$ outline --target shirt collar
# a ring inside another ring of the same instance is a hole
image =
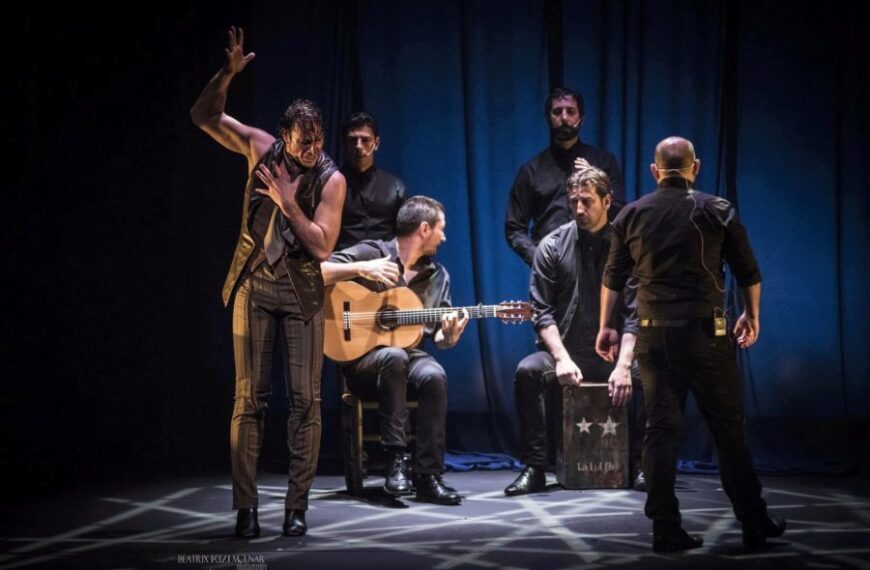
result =
[[[436,265],[434,259],[429,256],[423,256],[418,261],[418,266],[421,268],[415,277],[412,281],[415,281],[419,278],[427,277],[432,272],[436,271]],[[404,274],[404,266],[398,254],[397,238],[393,238],[392,240],[386,243],[386,249],[392,261],[398,264],[400,268],[400,272]]]
[[[579,138],[573,145],[567,149],[551,141],[550,145],[550,149],[552,153],[557,160],[572,160],[578,156],[583,145]]]
[[[656,188],[662,190],[679,190],[686,191],[694,188],[694,184],[688,179],[681,177],[668,177],[661,180]]]
[[[610,222],[604,225],[601,229],[596,232],[590,232],[580,229],[575,222],[573,225],[576,239],[581,242],[586,242],[609,241],[611,230]]]
[[[377,169],[375,165],[363,172],[361,172],[352,167],[346,163],[342,171],[345,177],[355,182],[359,182],[363,185],[368,184],[374,176]]]

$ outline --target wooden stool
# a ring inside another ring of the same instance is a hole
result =
[[[626,406],[612,407],[609,396],[607,383],[583,383],[579,386],[560,386],[556,409],[557,431],[557,450],[556,471],[557,481],[566,489],[623,488],[628,485],[629,463],[629,444]]]
[[[372,433],[366,433],[365,429],[364,414],[371,411],[378,412],[379,402],[370,400],[363,400],[355,396],[345,389],[342,398],[343,455],[346,486],[349,493],[354,496],[362,496],[363,484],[366,474],[366,453],[364,447],[365,443],[381,442],[380,432]],[[412,411],[418,407],[418,402],[409,400],[407,404],[408,414],[408,421],[406,425],[407,439],[410,449],[415,436],[411,419]],[[345,384],[343,374],[341,381]]]

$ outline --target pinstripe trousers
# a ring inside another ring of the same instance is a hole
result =
[[[271,387],[271,376],[273,357],[279,339],[283,337],[284,376],[288,401],[287,441],[289,452],[289,475],[285,509],[306,510],[308,506],[308,493],[315,475],[321,438],[321,377],[323,338],[323,317],[320,311],[305,322],[288,276],[281,265],[274,270],[265,262],[244,278],[235,296],[233,308],[233,342],[236,373],[234,406],[231,424],[231,458],[233,482],[233,509],[258,507],[256,475]]]

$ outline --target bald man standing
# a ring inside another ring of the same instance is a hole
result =
[[[742,521],[743,545],[752,548],[763,547],[767,538],[782,536],[786,520],[769,516],[745,437],[740,375],[736,363],[735,344],[744,349],[755,343],[758,337],[761,275],[745,231],[729,201],[693,189],[700,166],[691,141],[673,136],[658,143],[651,172],[658,185],[657,190],[626,206],[612,223],[611,247],[602,282],[600,328],[595,348],[604,359],[613,360],[615,334],[611,321],[616,300],[632,270],[638,281],[637,303],[640,323],[635,352],[640,367],[648,419],[643,452],[643,464],[647,485],[646,515],[653,520],[653,551],[674,552],[699,547],[704,541],[682,529],[678,502],[674,490],[678,442],[686,394],[691,391],[712,434],[717,449],[722,482],[738,520]],[[724,263],[728,263],[740,289],[745,308],[729,334],[724,307]]]

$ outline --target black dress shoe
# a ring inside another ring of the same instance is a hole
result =
[[[238,510],[235,528],[235,535],[241,538],[257,538],[260,534],[260,528],[258,522],[258,514],[256,508],[244,508]]]
[[[415,483],[416,491],[416,500],[423,502],[428,502],[443,505],[459,505],[461,502],[461,497],[454,491],[450,491],[440,482],[435,474],[425,474],[418,477]]]
[[[689,535],[682,527],[677,526],[661,531],[654,530],[653,547],[653,551],[657,553],[672,553],[697,548],[703,545],[703,538]]]
[[[454,488],[446,484],[445,480],[444,482],[443,474],[436,474],[435,476],[438,482],[448,491],[452,493],[458,493],[458,491]]]
[[[744,546],[751,549],[757,549],[765,546],[767,538],[775,538],[783,535],[787,527],[786,519],[782,517],[773,517],[767,514],[759,521],[743,521],[742,526],[742,536]]]
[[[458,495],[458,490],[449,485],[445,482],[443,474],[436,474],[435,477],[440,484],[448,491],[452,493],[457,493]],[[412,484],[412,491],[416,491]]]
[[[526,466],[514,482],[504,489],[504,493],[508,496],[515,496],[545,491],[546,487],[546,477],[544,468],[537,466]]]
[[[636,491],[642,492],[646,492],[646,483],[644,474],[642,470],[639,470],[634,478],[632,482],[632,489]]]
[[[288,509],[289,510],[285,510],[285,517],[282,529],[282,534],[289,537],[306,535],[307,529],[307,524],[305,520],[305,511]]]
[[[392,495],[406,495],[411,493],[411,483],[407,475],[406,467],[404,457],[404,451],[394,453],[391,461],[390,468],[385,478],[384,491]]]

